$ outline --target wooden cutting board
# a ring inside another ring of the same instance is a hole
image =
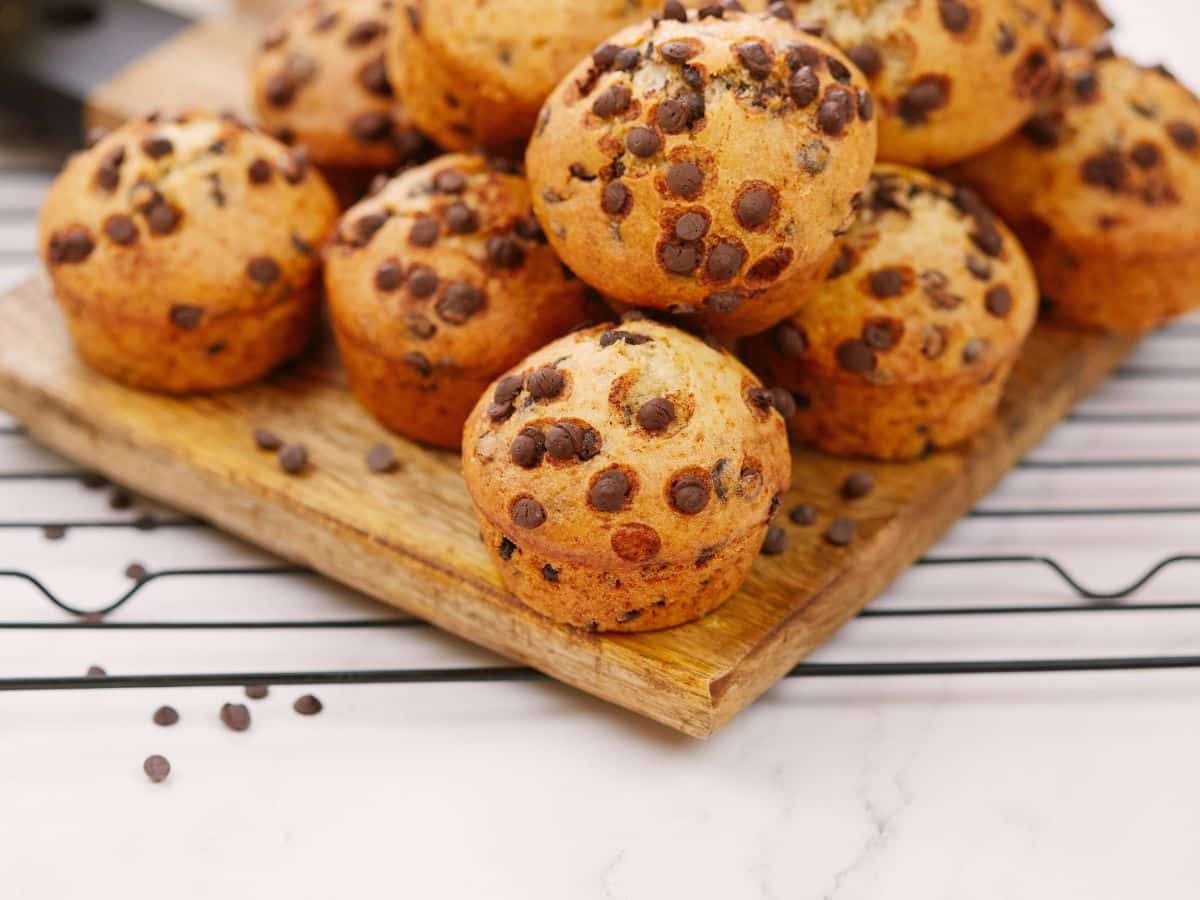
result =
[[[1132,340],[1040,326],[1016,370],[997,423],[969,447],[905,465],[872,465],[878,484],[872,496],[852,503],[839,498],[838,485],[862,464],[796,451],[793,487],[780,513],[791,540],[782,557],[760,557],[739,594],[699,623],[644,635],[600,636],[553,625],[505,593],[480,541],[456,454],[430,450],[389,435],[352,401],[328,340],[305,359],[258,386],[208,397],[174,399],[127,390],[88,371],[76,360],[46,278],[40,276],[0,298],[0,405],[26,424],[35,438],[95,470],[250,541],[579,688],[700,738],[712,734],[851,618],[999,480],[1082,396],[1101,382],[1133,348]],[[251,431],[260,425],[308,446],[313,466],[297,478],[282,473],[273,455],[255,450]],[[390,476],[371,475],[364,464],[365,450],[381,440],[394,446],[403,468]],[[833,515],[851,516],[859,527],[853,545],[836,549],[821,538]],[[800,502],[814,503],[822,515],[816,527],[803,528],[787,523],[786,512]]]

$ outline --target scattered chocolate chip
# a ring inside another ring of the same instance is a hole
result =
[[[221,722],[229,729],[236,732],[244,732],[250,727],[251,721],[250,712],[244,704],[224,703],[220,709],[219,716]]]
[[[397,290],[404,281],[403,267],[396,259],[389,259],[380,263],[374,274],[374,284],[377,290],[385,292]]]
[[[944,27],[952,33],[961,33],[968,28],[971,18],[971,12],[968,6],[960,0],[939,0],[938,7],[941,20]]]
[[[169,761],[163,756],[158,754],[154,754],[146,758],[143,764],[143,771],[152,783],[161,783],[169,776],[171,769]]]
[[[667,0],[663,8],[661,15],[662,19],[667,20],[672,20],[686,23],[687,19],[687,11],[683,4],[680,0]]]
[[[771,217],[774,207],[774,196],[768,188],[760,186],[755,186],[743,192],[736,202],[734,211],[739,224],[748,229],[758,228],[768,223]]]
[[[806,527],[815,524],[818,516],[816,508],[810,504],[800,504],[793,508],[789,513],[789,520],[796,525]]]
[[[985,295],[985,307],[991,315],[1002,318],[1008,315],[1011,310],[1013,303],[1012,295],[1008,287],[1003,285],[998,285],[989,289]]]
[[[826,541],[832,545],[842,547],[849,545],[855,538],[855,527],[853,521],[839,517],[831,522],[824,535]]]
[[[259,684],[247,684],[244,688],[244,693],[247,698],[257,700],[266,698],[269,693],[269,687],[264,684]]]
[[[122,214],[115,214],[107,218],[104,223],[103,228],[106,237],[114,243],[120,245],[128,245],[134,242],[138,235],[137,227],[132,217]]]
[[[788,538],[787,532],[782,528],[778,526],[772,525],[767,530],[761,549],[761,554],[770,556],[781,555],[786,549]]]
[[[733,278],[740,271],[745,259],[745,254],[740,246],[730,243],[722,242],[715,245],[709,253],[706,264],[706,269],[708,276],[717,281],[725,281]]]
[[[485,306],[485,293],[479,288],[464,282],[450,282],[435,304],[435,311],[439,317],[450,324],[462,325]]]
[[[708,232],[709,222],[707,215],[702,213],[689,211],[682,214],[676,221],[674,229],[675,236],[682,241],[695,241],[703,237]]]
[[[153,715],[153,723],[163,727],[168,727],[177,723],[180,717],[176,709],[170,706],[165,705],[158,708]]]
[[[304,470],[308,462],[308,455],[306,445],[299,443],[291,443],[283,446],[278,453],[278,461],[282,470],[289,474],[299,474]]]
[[[804,108],[810,105],[818,96],[820,89],[820,80],[813,68],[809,66],[803,66],[791,75],[788,85],[789,94],[798,107]]]
[[[493,395],[493,401],[498,404],[510,404],[518,397],[524,386],[524,378],[519,375],[506,375],[498,382]]]
[[[847,54],[851,61],[869,78],[875,77],[882,70],[883,60],[881,54],[874,46],[867,44],[857,44],[847,49]]]
[[[300,697],[294,702],[293,707],[294,711],[301,715],[310,716],[319,714],[323,709],[323,704],[315,695],[307,694]]]
[[[981,227],[970,235],[971,240],[982,252],[991,257],[996,258],[1001,255],[1003,248],[1003,237],[993,224],[986,227]]]
[[[525,380],[525,388],[535,400],[541,400],[552,399],[560,395],[565,385],[565,380],[561,372],[553,366],[542,366],[530,373]]]
[[[600,474],[594,481],[589,491],[589,500],[592,506],[598,510],[606,512],[614,512],[626,507],[632,491],[632,486],[626,475],[618,469],[611,469]]]
[[[278,280],[282,273],[278,264],[271,257],[259,256],[251,259],[246,266],[246,272],[249,278],[260,285],[269,285]]]
[[[836,350],[836,356],[839,366],[847,371],[854,373],[862,373],[872,371],[876,368],[876,358],[875,353],[865,342],[855,339],[840,342]]]
[[[592,54],[592,60],[594,65],[601,70],[606,70],[611,69],[619,52],[623,49],[617,45],[610,43],[605,43]]]
[[[521,497],[513,505],[511,509],[511,516],[515,524],[526,529],[536,529],[546,522],[546,513],[542,505],[532,498],[528,497]]]
[[[846,500],[854,500],[863,498],[872,493],[875,487],[875,479],[871,472],[860,470],[851,473],[845,480],[841,486],[840,493]]]
[[[610,86],[598,94],[592,105],[592,111],[596,116],[606,119],[622,114],[628,109],[632,96],[630,89],[621,83]]]
[[[439,279],[435,271],[427,266],[415,266],[407,276],[407,288],[410,294],[419,299],[431,296],[435,293],[439,284]],[[383,263],[377,273],[377,286],[379,274],[385,266],[394,265],[397,273],[397,279],[401,276],[399,263]]]
[[[281,447],[283,442],[276,434],[265,428],[255,428],[253,435],[255,443],[258,449],[266,451],[273,451],[277,450]]]
[[[371,447],[365,457],[366,466],[372,472],[378,474],[385,474],[395,471],[399,464],[393,450],[388,444],[378,443]]]
[[[639,157],[646,158],[654,155],[661,148],[661,142],[656,132],[648,127],[638,126],[631,130],[626,139],[626,145],[630,152]]]
[[[678,511],[686,515],[694,515],[702,511],[707,505],[709,501],[709,489],[703,481],[693,475],[683,475],[676,478],[672,483],[670,489],[671,502]]]
[[[415,246],[428,248],[433,246],[439,237],[440,227],[438,222],[431,217],[422,215],[417,217],[410,231],[408,241]]]

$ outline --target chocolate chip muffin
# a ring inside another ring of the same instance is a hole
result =
[[[401,102],[394,95],[384,64],[385,36],[392,16],[390,0],[312,0],[282,16],[264,35],[253,69],[253,92],[257,114],[264,127],[285,140],[303,145],[315,163],[323,167],[372,170],[391,169],[428,154],[429,144],[411,124]]]
[[[1058,17],[1055,0],[912,0],[902,3],[891,0],[798,0],[789,4],[797,20],[819,29],[843,49],[868,78],[879,114],[879,160],[929,167],[945,165],[970,157],[1010,136],[1032,113],[1038,100],[1052,87],[1055,72],[1053,36]]]
[[[397,3],[387,51],[387,68],[414,121],[445,148],[459,150],[480,146],[501,154],[519,156],[534,127],[539,107],[564,74],[608,35],[651,14],[662,0],[565,0],[532,4],[526,0],[491,0],[486,4],[432,0],[409,0]]]
[[[1072,323],[1126,333],[1143,332],[1200,305],[1196,284],[1200,282],[1200,102],[1162,68],[1141,68],[1127,59],[1079,53],[1070,55],[1062,87],[1018,135],[983,156],[958,168],[953,174],[975,188],[1018,233],[1031,256],[1050,309],[1056,317]]]
[[[1058,30],[1059,42],[1066,47],[1086,48],[1102,39],[1115,25],[1096,0],[1063,0],[1061,21]]]
[[[212,391],[255,380],[302,349],[310,334],[319,295],[318,248],[336,221],[337,209],[331,190],[301,154],[231,119],[194,111],[132,120],[69,161],[50,189],[41,214],[39,245],[82,358],[99,371],[134,386],[170,392]]]
[[[594,631],[646,631],[692,621],[718,606],[738,588],[762,546],[768,523],[789,483],[791,463],[783,418],[772,406],[772,395],[732,356],[672,327],[645,319],[576,332],[536,352],[498,380],[472,411],[463,436],[463,467],[484,540],[508,589],[529,606],[553,620]]]
[[[677,14],[619,32],[567,76],[546,103],[526,157],[536,211],[554,247],[572,269],[611,298],[633,306],[698,314],[713,331],[736,335],[763,329],[791,311],[755,303],[763,292],[786,279],[807,279],[826,261],[836,233],[848,224],[875,155],[875,106],[864,82],[839,51],[770,13],[749,14],[710,8],[688,15],[676,5]]]
[[[1036,318],[1038,296],[1031,266],[1013,236],[972,194],[915,169],[881,164],[871,178],[862,213],[845,238],[840,257],[823,289],[794,316],[746,344],[746,355],[767,381],[792,391],[798,411],[790,422],[795,435],[833,454],[892,460],[905,460],[967,439],[989,423],[1021,346]]]
[[[458,448],[467,413],[493,379],[529,353],[585,321],[590,312],[589,289],[564,270],[531,214],[528,188],[524,178],[474,155],[449,155],[402,174],[345,213],[326,256],[326,285],[335,333],[355,396],[385,425],[401,434],[438,446]]]

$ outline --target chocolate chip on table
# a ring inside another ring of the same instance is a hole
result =
[[[535,529],[541,526],[547,519],[545,510],[539,502],[529,497],[520,497],[511,508],[511,516],[515,524],[526,529]]]
[[[109,505],[111,509],[118,510],[125,510],[132,507],[134,499],[131,493],[124,488],[114,487],[109,498]]]
[[[67,532],[67,528],[62,525],[47,525],[42,528],[44,538],[51,541],[55,541],[63,539]]]
[[[84,472],[80,479],[81,484],[87,489],[92,490],[96,490],[104,487],[108,485],[108,480],[102,475],[96,472]]]
[[[107,674],[106,670],[101,666],[93,664],[89,666],[86,672],[87,677],[105,677]]]
[[[826,541],[832,545],[842,547],[849,545],[855,538],[855,525],[850,519],[838,517],[832,520],[824,535]]]
[[[269,687],[264,684],[259,684],[247,684],[244,688],[244,693],[247,698],[257,700],[266,698],[269,693]]]
[[[626,145],[630,152],[639,157],[646,158],[654,155],[661,148],[661,142],[656,132],[649,128],[639,125],[631,130],[626,139]]]
[[[818,96],[820,89],[820,83],[819,78],[811,66],[803,66],[790,76],[788,86],[790,96],[799,108],[808,107]]]
[[[259,427],[255,429],[253,435],[255,443],[258,449],[268,451],[273,451],[277,450],[282,446],[283,442],[277,435],[268,429]]]
[[[794,507],[789,513],[789,520],[794,524],[805,527],[815,524],[818,516],[816,508],[811,504],[801,504]]]
[[[243,704],[224,703],[221,708],[219,715],[220,721],[229,729],[236,732],[246,731],[250,727],[251,721],[249,709]]]
[[[602,209],[606,214],[614,216],[626,214],[632,205],[632,193],[621,181],[612,181],[606,185],[602,194]]]
[[[666,177],[667,185],[675,195],[688,199],[692,199],[699,195],[703,186],[703,173],[698,166],[690,162],[678,162],[669,168]]]
[[[602,512],[614,512],[624,508],[627,504],[632,490],[632,486],[627,476],[621,471],[617,469],[611,469],[599,475],[593,483],[589,491],[589,500],[592,506]]]
[[[859,470],[851,473],[842,484],[840,490],[842,496],[848,500],[860,499],[869,495],[874,490],[875,484],[874,476],[868,471]]]
[[[543,366],[530,373],[525,380],[525,388],[535,400],[551,399],[560,395],[565,383],[562,373],[556,368],[552,366]]]
[[[610,86],[598,94],[592,105],[592,111],[596,116],[606,119],[624,113],[628,108],[632,98],[630,89],[621,83]]]
[[[323,709],[323,704],[315,695],[307,694],[298,698],[293,705],[293,709],[300,715],[310,716],[319,714]]]
[[[782,554],[786,549],[788,538],[787,532],[781,527],[772,525],[768,528],[761,547],[761,551],[762,555],[773,556]]]
[[[853,63],[859,68],[861,72],[869,78],[873,78],[881,71],[883,63],[882,56],[876,48],[867,44],[858,44],[849,48],[847,54]]]
[[[169,762],[163,755],[155,754],[148,757],[144,760],[143,767],[144,772],[151,782],[156,783],[161,783],[169,776],[171,769]]]
[[[946,29],[953,33],[960,33],[966,30],[970,23],[971,15],[970,9],[960,0],[939,0],[938,5],[941,22]]]
[[[393,471],[397,468],[398,464],[394,451],[388,444],[378,443],[371,447],[366,454],[365,460],[367,467],[372,473],[385,474]]]
[[[158,708],[154,713],[152,719],[153,723],[162,727],[167,727],[175,725],[179,720],[179,713],[171,706],[164,705]]]
[[[640,427],[649,432],[661,432],[670,426],[676,419],[676,411],[671,399],[660,397],[645,401],[636,412],[636,419]]]
[[[308,455],[306,445],[299,443],[291,443],[283,446],[278,453],[278,461],[281,468],[287,474],[299,474],[306,468],[308,461]]]
[[[709,489],[703,481],[693,475],[684,475],[675,479],[671,484],[670,495],[672,503],[676,510],[686,515],[695,515],[702,511],[707,505],[709,501]]]
[[[145,581],[149,573],[143,564],[135,562],[129,564],[124,571],[126,577],[136,582]]]
[[[278,280],[282,273],[279,264],[273,259],[266,256],[258,256],[251,259],[246,266],[246,272],[252,281],[262,285],[269,285]]]

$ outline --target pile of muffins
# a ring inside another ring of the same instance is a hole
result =
[[[251,77],[259,126],[195,109],[132,120],[72,159],[52,189],[41,218],[41,248],[81,356],[97,370],[137,388],[178,393],[226,389],[252,382],[304,350],[324,299],[354,396],[385,426],[415,441],[460,451],[483,538],[505,584],[524,603],[556,621],[599,632],[657,629],[700,618],[734,593],[760,552],[779,553],[782,539],[771,523],[792,477],[789,438],[835,455],[901,462],[968,441],[989,424],[1039,309],[1064,326],[1141,333],[1200,304],[1200,102],[1167,72],[1118,57],[1104,40],[1111,24],[1093,0],[833,0],[689,2],[312,0],[266,33]]]

